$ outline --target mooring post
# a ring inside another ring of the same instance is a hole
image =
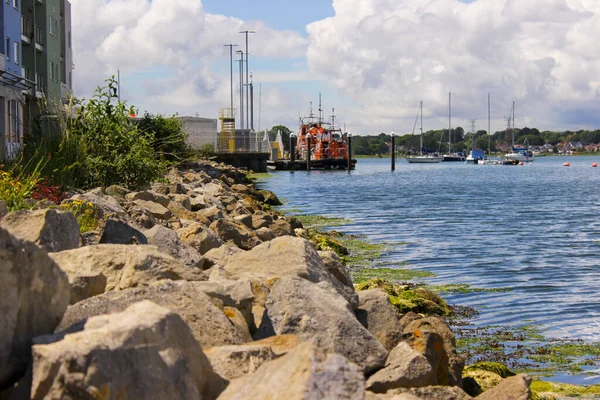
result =
[[[395,134],[393,131],[391,134],[391,171],[395,171],[395,147]]]
[[[307,158],[306,156],[307,164],[307,171],[310,171],[311,169],[311,134],[307,134],[306,136],[307,146]]]
[[[352,168],[352,136],[349,132],[347,135],[347,154],[348,170],[350,171]]]
[[[290,160],[292,164],[295,162],[296,149],[295,138],[296,138],[294,134],[290,134],[289,142],[290,152]]]

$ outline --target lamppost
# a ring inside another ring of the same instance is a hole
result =
[[[231,106],[231,110],[232,114],[234,109],[233,104],[233,50],[232,52],[233,47],[237,47],[237,45],[233,44],[228,44],[223,46],[228,47],[229,47],[230,51],[230,79],[231,99],[230,97],[231,103],[230,101]]]
[[[248,35],[250,34],[254,34],[257,32],[253,31],[245,30],[246,31],[242,31],[238,32],[241,33],[245,34],[246,42],[246,53],[245,51],[246,57],[246,127],[249,128],[249,108],[248,110],[249,104],[249,70],[248,63],[249,59],[248,46]]]
[[[243,80],[243,72],[244,52],[241,50],[237,50],[236,53],[241,55],[240,56],[239,65],[240,87],[240,118],[241,124],[240,128],[244,130],[244,110],[243,87],[244,87]]]

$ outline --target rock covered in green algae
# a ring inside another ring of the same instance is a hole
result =
[[[465,368],[463,372],[463,389],[470,395],[474,397],[496,386],[504,379],[516,375],[504,365],[496,362],[479,362]]]
[[[384,279],[374,278],[356,285],[356,291],[376,289],[381,289],[389,295],[390,301],[398,310],[402,315],[411,311],[428,315],[449,315],[451,311],[447,304],[441,297],[429,290],[421,287],[411,288],[406,285],[400,285],[392,283]]]

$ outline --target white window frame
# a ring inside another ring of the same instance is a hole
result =
[[[15,65],[19,65],[19,52],[20,54],[19,47],[19,42],[15,41],[13,43],[14,61]]]

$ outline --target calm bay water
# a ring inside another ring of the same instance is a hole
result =
[[[382,259],[391,267],[412,268],[434,272],[436,276],[423,281],[435,284],[465,283],[478,288],[512,288],[510,292],[492,292],[443,295],[451,303],[475,307],[481,314],[472,322],[477,326],[538,324],[546,336],[600,341],[600,168],[592,168],[591,163],[600,161],[600,157],[540,157],[530,166],[480,166],[451,163],[410,165],[400,158],[395,173],[390,172],[390,159],[359,159],[356,171],[278,172],[259,184],[287,200],[285,208],[298,210],[302,213],[347,218],[353,222],[335,229],[345,233],[364,234],[372,242],[408,242],[384,254]],[[561,167],[568,160],[572,167]]]

